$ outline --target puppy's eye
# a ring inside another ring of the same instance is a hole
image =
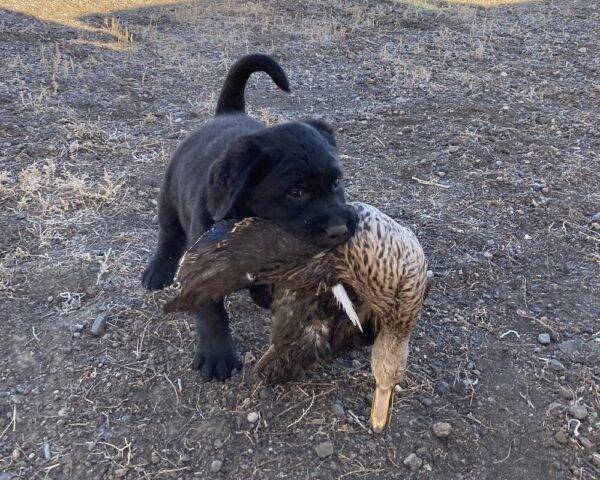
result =
[[[334,180],[332,184],[332,189],[335,190],[341,185],[341,180],[339,177],[335,179]]]
[[[306,192],[303,188],[294,187],[289,190],[287,194],[291,197],[295,199],[301,199],[305,198],[306,194]]]

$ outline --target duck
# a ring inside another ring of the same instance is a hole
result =
[[[255,365],[271,384],[300,379],[306,370],[327,362],[347,351],[372,344],[370,367],[376,382],[369,416],[372,431],[379,434],[389,425],[395,386],[405,381],[410,337],[419,319],[424,301],[431,287],[433,275],[429,270],[424,250],[413,232],[373,206],[358,202],[351,202],[359,217],[355,233],[344,243],[325,251],[285,231],[273,221],[257,218],[221,221],[208,230],[184,255],[177,274],[182,289],[163,306],[166,312],[184,311],[194,312],[201,301],[220,298],[241,289],[257,285],[269,285],[272,297],[269,347]]]

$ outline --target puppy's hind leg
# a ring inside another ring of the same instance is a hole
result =
[[[142,276],[142,284],[148,290],[159,290],[164,288],[172,283],[178,266],[179,261],[184,252],[186,244],[186,235],[184,230],[181,225],[176,212],[171,208],[161,202],[159,210],[159,240],[157,248],[148,266]]]

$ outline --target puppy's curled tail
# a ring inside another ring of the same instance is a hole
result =
[[[242,57],[230,68],[221,91],[215,112],[217,115],[238,112],[245,112],[245,106],[244,93],[246,84],[249,78],[252,73],[261,71],[267,73],[278,87],[284,91],[289,92],[289,87],[287,78],[285,73],[279,64],[270,56],[263,54],[250,54]]]

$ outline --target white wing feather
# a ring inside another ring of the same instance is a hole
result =
[[[346,291],[342,284],[337,284],[332,287],[332,292],[338,303],[342,308],[348,316],[351,322],[362,332],[363,332],[362,326],[353,304]]]

